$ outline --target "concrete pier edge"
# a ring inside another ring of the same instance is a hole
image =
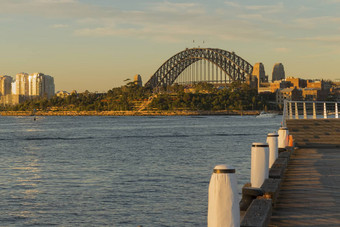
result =
[[[272,167],[269,172],[269,178],[265,180],[260,188],[252,188],[250,183],[245,184],[242,190],[242,198],[240,202],[241,216],[241,227],[258,226],[268,226],[269,224],[272,213],[272,210],[275,206],[280,189],[281,183],[291,155],[296,148],[292,147],[286,147],[284,151],[280,152],[278,159],[274,163]]]

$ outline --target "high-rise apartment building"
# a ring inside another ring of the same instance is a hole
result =
[[[55,95],[55,91],[54,78],[52,76],[46,75],[45,75],[43,79],[44,79],[43,82],[43,94],[46,94],[47,98],[51,98]]]
[[[34,73],[30,75],[26,73],[18,73],[16,76],[15,81],[13,81],[13,78],[9,76],[0,76],[0,104],[11,105],[18,104],[28,99],[36,97],[42,97],[51,98],[54,96],[55,92],[54,78],[48,75],[44,75],[43,73]]]
[[[28,91],[29,96],[35,96],[51,98],[54,94],[55,92],[54,81],[53,77],[49,76],[50,75],[45,75],[42,73],[32,73],[34,74],[30,74],[28,78],[29,88],[29,93]]]
[[[16,75],[15,86],[15,93],[12,94],[23,95],[28,96],[29,94],[29,83],[28,79],[29,75],[26,73],[19,73]]]
[[[0,76],[0,96],[10,95],[11,94],[12,86],[12,77],[8,76],[4,75],[6,76]]]
[[[258,83],[257,87],[261,87],[260,86],[261,83],[266,82],[266,78],[264,66],[262,63],[256,63],[253,68],[252,75],[254,77],[257,79],[257,83]]]
[[[272,77],[272,82],[279,80],[281,80],[285,79],[285,73],[284,68],[282,63],[276,63],[273,68]]]

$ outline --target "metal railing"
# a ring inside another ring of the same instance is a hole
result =
[[[283,117],[282,122],[283,126],[286,126],[286,120],[289,119],[312,119],[325,118],[323,119],[332,118],[339,118],[339,108],[340,102],[315,101],[291,101],[285,100],[284,102]]]

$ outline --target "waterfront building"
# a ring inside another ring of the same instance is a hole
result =
[[[325,101],[329,93],[329,90],[325,90],[320,88],[306,88],[302,89],[302,94],[303,100],[308,101]]]
[[[28,81],[29,75],[27,73],[21,72],[23,73],[18,73],[16,76],[15,83],[14,81],[15,92],[12,92],[12,94],[15,94],[27,96],[29,95],[29,79]]]
[[[273,68],[272,77],[272,82],[279,80],[284,80],[285,78],[285,73],[284,68],[282,63],[276,63]]]
[[[294,87],[295,88],[290,88],[278,89],[276,93],[276,102],[278,105],[282,105],[284,104],[284,100],[293,101],[297,101],[301,100],[302,95],[302,91],[301,90]]]
[[[283,81],[275,81],[272,83],[270,83],[270,91],[273,93],[277,91],[279,89],[289,88],[293,86],[293,84],[289,81],[281,80]]]
[[[137,73],[134,77],[134,84],[141,87],[142,85],[142,80],[140,75],[138,74]]]
[[[332,86],[332,83],[327,81],[321,80],[307,80],[307,82],[306,87],[309,88],[317,88],[323,90],[330,90]]]
[[[11,84],[11,94],[16,94],[16,83],[14,80]]]
[[[1,96],[0,103],[4,105],[14,105],[19,104],[29,99],[29,96],[14,94],[7,94],[9,95]]]
[[[53,77],[52,77],[48,75],[44,75],[43,73],[32,73],[34,74],[30,74],[28,79],[29,83],[29,96],[38,97],[44,97],[51,98],[54,94],[55,92],[54,81]]]
[[[55,92],[54,78],[48,75],[45,75],[44,80],[44,90],[43,94],[45,93],[47,96],[47,98],[52,98],[54,96]]]
[[[251,75],[247,75],[246,78],[246,83],[252,88],[258,89],[258,81],[256,76]]]
[[[5,75],[4,76],[0,76],[0,96],[10,95],[11,94],[12,86],[12,77]]]
[[[340,87],[333,87],[330,89],[330,93],[332,97],[333,96],[335,100],[339,102],[340,100]]]
[[[271,88],[270,83],[266,82],[264,84],[263,82],[259,88],[258,86],[258,93],[271,93]]]
[[[265,66],[261,63],[256,63],[253,68],[252,75],[254,77],[256,77],[258,83],[258,87],[260,87],[260,84],[264,82],[266,82],[266,77],[264,67]]]
[[[64,98],[70,95],[71,94],[66,91],[58,91],[57,93],[56,91],[56,96],[63,98]]]
[[[15,81],[13,81],[13,78],[9,76],[0,76],[0,104],[11,105],[18,104],[30,98],[39,97],[53,98],[55,91],[54,79],[51,76],[40,73],[34,73],[30,75],[26,73],[17,73],[16,76]]]
[[[291,82],[292,86],[297,88],[300,89],[298,88],[303,88],[307,87],[307,81],[303,79],[299,78],[289,77],[284,80],[290,82]]]

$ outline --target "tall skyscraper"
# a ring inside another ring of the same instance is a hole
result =
[[[259,84],[266,81],[265,71],[264,68],[264,65],[261,63],[256,63],[253,68],[252,75],[254,78],[255,76],[258,82],[258,87],[261,85]]]
[[[15,93],[12,94],[15,94],[28,96],[29,94],[29,86],[28,79],[29,75],[26,73],[19,73],[16,75],[15,86]]]
[[[15,95],[16,95],[16,83],[14,80],[11,84],[12,90],[12,94]]]
[[[12,77],[8,76],[0,76],[0,104],[10,105],[14,105],[23,102],[28,99],[36,97],[42,97],[51,98],[54,96],[55,92],[54,78],[48,75],[44,75],[43,73],[35,73],[30,75],[26,73],[19,73],[16,75],[16,79],[14,82]]]
[[[12,77],[6,75],[4,76],[0,76],[0,95],[2,96],[9,95],[11,94],[12,86]]]
[[[282,63],[276,63],[273,68],[272,76],[272,80],[273,82],[279,80],[285,79],[285,73],[284,68]]]
[[[29,95],[31,96],[35,96],[51,98],[54,94],[55,92],[54,81],[53,77],[49,76],[50,75],[45,75],[42,73],[32,73],[34,74],[30,74],[28,78],[29,88]]]
[[[47,98],[52,98],[54,96],[55,92],[55,88],[54,79],[53,77],[48,75],[44,75],[43,80],[43,95],[46,94]]]

